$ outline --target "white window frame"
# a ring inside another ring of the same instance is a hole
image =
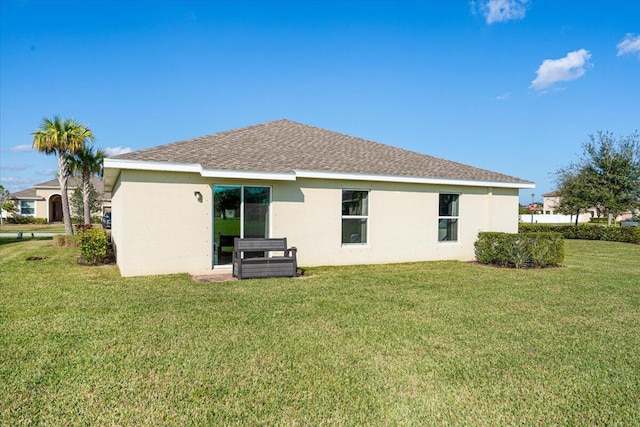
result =
[[[22,216],[36,217],[36,206],[37,204],[35,200],[19,200],[20,214]],[[33,203],[33,213],[25,214],[22,210],[23,208],[22,203],[24,202],[29,202]]]
[[[351,188],[342,188],[340,194],[341,225],[340,240],[342,246],[363,246],[368,245],[369,239],[369,227],[370,205],[369,201],[370,201],[371,189]],[[367,215],[346,215],[342,214],[343,202],[343,196],[345,191],[350,191],[367,192],[366,204],[367,203],[366,209]],[[365,242],[342,242],[343,221],[346,219],[353,219],[366,220],[366,235],[364,236]]]
[[[438,195],[438,243],[455,243],[459,242],[460,236],[460,210],[461,194],[453,192],[439,192]],[[445,216],[440,216],[440,199],[442,195],[452,195],[457,196],[457,215]],[[440,222],[443,220],[456,220],[456,236],[455,240],[440,240],[439,232],[440,230]]]

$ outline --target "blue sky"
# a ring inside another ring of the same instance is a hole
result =
[[[90,126],[97,138],[96,145],[113,153],[139,149],[282,118],[288,119],[532,180],[538,188],[520,192],[523,204],[554,189],[553,172],[577,158],[588,135],[602,129],[626,136],[640,127],[640,1],[624,0],[256,1],[68,1],[1,0],[0,5],[0,183],[13,192],[55,177],[56,159],[31,150],[31,135],[45,116],[62,115]]]

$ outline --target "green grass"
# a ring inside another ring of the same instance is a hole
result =
[[[65,233],[64,224],[5,224],[0,226],[0,233],[14,233],[18,231],[27,232],[31,233],[32,232],[60,233]]]
[[[566,267],[540,270],[510,270],[456,262],[307,269],[307,279],[272,279],[206,284],[194,282],[186,275],[122,278],[115,267],[85,267],[77,265],[78,248],[53,248],[51,240],[3,241],[0,252],[0,425],[393,425],[640,425],[640,245],[603,242],[567,241]],[[32,256],[48,258],[26,262]]]

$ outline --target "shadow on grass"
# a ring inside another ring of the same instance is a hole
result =
[[[0,246],[10,244],[22,243],[34,240],[42,241],[47,240],[51,240],[54,238],[50,237],[32,237],[28,236],[30,237],[23,237],[22,239],[18,239],[15,237],[0,237]]]

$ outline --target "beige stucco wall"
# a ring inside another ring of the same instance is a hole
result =
[[[287,237],[289,245],[298,247],[299,266],[365,264],[447,259],[471,260],[475,257],[473,245],[479,231],[517,232],[518,190],[372,182],[302,179],[292,182],[245,181],[201,178],[198,174],[122,170],[112,195],[112,237],[116,246],[118,264],[124,276],[186,272],[194,274],[212,273],[212,184],[267,185],[272,188],[271,223],[271,237]],[[341,245],[341,204],[343,188],[369,190],[368,244],[360,245]],[[438,242],[438,192],[460,193],[459,242]],[[197,190],[202,194],[202,202],[193,195]]]
[[[413,261],[453,259],[471,261],[474,257],[474,243],[479,231],[499,230],[509,232],[517,232],[517,221],[518,195],[517,190],[495,191],[489,196],[487,188],[458,187],[451,186],[443,187],[413,184],[368,183],[327,180],[299,180],[293,183],[279,184],[274,188],[272,236],[287,237],[290,244],[298,247],[299,264],[306,266],[383,263]],[[341,200],[343,188],[369,190],[369,204],[368,243],[364,245],[341,245]],[[438,242],[438,205],[440,192],[460,193],[459,241],[455,242]]]
[[[199,273],[210,271],[211,267],[212,235],[211,222],[212,191],[210,187],[199,175],[182,173],[160,173],[123,170],[112,194],[112,239],[115,245],[118,265],[124,276],[186,272]],[[193,193],[198,190],[202,195],[202,202]]]
[[[50,209],[49,202],[51,197],[55,195],[61,195],[61,192],[59,188],[39,188],[35,191],[37,195],[44,198],[44,200],[36,202],[36,216],[47,219],[48,222],[50,218]],[[68,189],[67,193],[70,200],[73,193],[74,192]]]
[[[553,214],[557,213],[556,210],[560,202],[560,197],[543,197],[543,212],[546,214]]]

